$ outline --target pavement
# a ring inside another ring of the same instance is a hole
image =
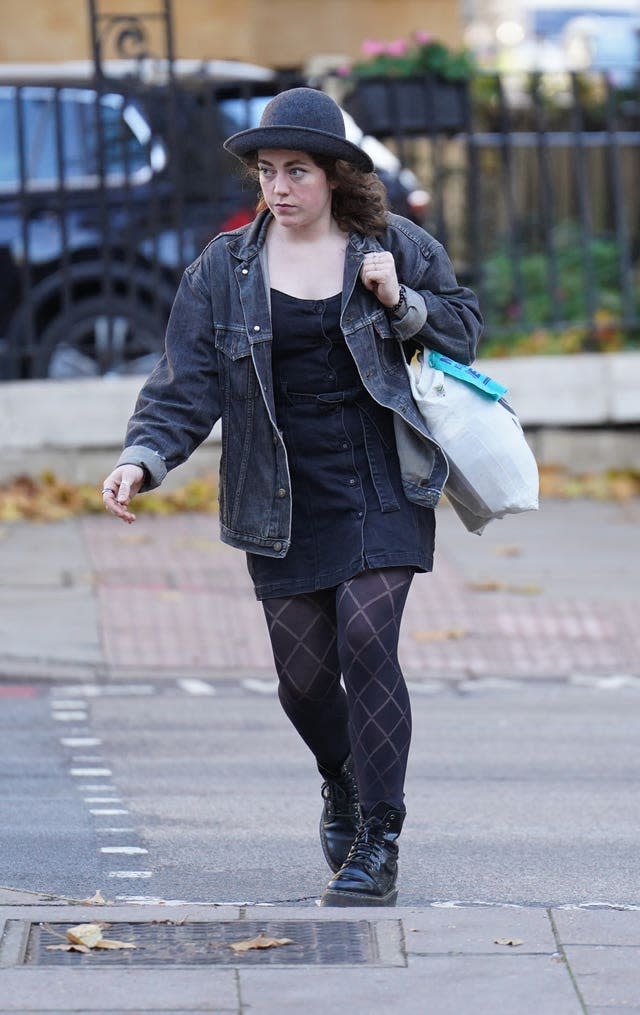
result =
[[[0,1012],[153,1012],[324,1013],[336,1008],[363,1015],[388,1007],[404,1015],[494,1015],[640,1015],[640,891],[624,903],[496,905],[446,902],[386,909],[330,909],[242,904],[95,904],[7,887],[0,889]],[[274,684],[273,668],[259,605],[255,602],[242,555],[218,542],[216,517],[192,514],[155,517],[141,515],[132,528],[98,515],[51,524],[16,523],[0,526],[0,688],[30,681],[101,688],[136,680]],[[637,573],[640,545],[640,501],[544,501],[539,512],[492,523],[481,538],[467,534],[449,508],[438,509],[438,548],[434,573],[416,578],[407,604],[400,653],[412,693],[420,697],[446,689],[559,688],[623,689],[632,704],[640,687],[640,584]],[[57,930],[97,919],[112,924],[111,936],[140,944],[137,950],[80,956],[46,950]],[[236,953],[229,945],[260,935],[293,942]],[[603,837],[601,863],[605,869],[610,853]]]

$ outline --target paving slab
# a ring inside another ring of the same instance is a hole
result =
[[[640,947],[640,908],[635,910],[623,911],[608,909],[553,910],[553,917],[559,936],[566,945],[635,946]]]
[[[609,945],[570,945],[565,947],[565,954],[586,1006],[637,1006],[640,1002],[640,947],[613,946]]]

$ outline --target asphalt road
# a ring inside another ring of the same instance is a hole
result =
[[[317,838],[321,783],[305,748],[282,714],[271,683],[237,681],[213,683],[195,681],[54,687],[43,683],[0,685],[0,829],[0,885],[82,899],[99,889],[106,900],[145,899],[314,905],[328,876]],[[400,905],[471,903],[584,906],[595,903],[640,907],[640,808],[638,804],[639,686],[615,680],[595,688],[562,682],[504,684],[478,681],[473,690],[454,685],[426,686],[413,692],[414,738],[407,787],[408,818],[401,842]]]

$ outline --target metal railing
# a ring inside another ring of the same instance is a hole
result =
[[[0,379],[145,372],[157,358],[170,306],[181,272],[216,232],[250,220],[255,203],[255,183],[241,176],[220,145],[228,134],[256,123],[268,96],[297,81],[288,75],[234,83],[192,74],[183,80],[170,73],[165,80],[92,76],[84,80],[0,81],[0,129],[5,140],[0,157]],[[473,81],[461,124],[454,128],[402,131],[399,118],[391,132],[377,135],[416,176],[431,198],[423,225],[448,248],[460,277],[478,290],[486,322],[486,346],[507,349],[520,342],[560,351],[637,342],[640,331],[640,188],[640,100],[636,83],[615,89],[606,76],[573,76],[555,93],[543,76],[521,80],[484,76]]]

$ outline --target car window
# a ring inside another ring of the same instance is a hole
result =
[[[114,185],[125,181],[142,182],[150,176],[150,130],[142,115],[119,94],[107,94],[97,99],[96,92],[90,89],[57,88],[44,86],[1,86],[0,91],[0,131],[4,142],[0,149],[0,183],[5,191],[19,186],[22,165],[27,189],[44,189],[48,186],[96,187],[100,179],[100,152],[97,110],[102,137],[105,182]],[[22,147],[18,134],[22,128]]]

